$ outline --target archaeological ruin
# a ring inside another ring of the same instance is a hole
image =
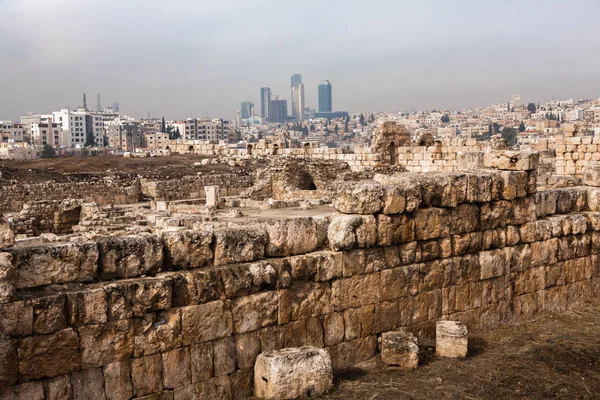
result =
[[[470,332],[533,318],[543,313],[578,309],[600,293],[600,137],[565,136],[552,148],[510,150],[503,142],[484,143],[469,139],[435,141],[430,137],[413,137],[404,127],[387,121],[376,132],[371,147],[352,150],[305,147],[292,149],[265,141],[235,152],[213,145],[196,145],[170,151],[188,154],[195,163],[162,171],[124,172],[116,168],[104,174],[49,172],[36,178],[24,178],[16,167],[0,168],[0,290],[0,399],[244,399],[255,395],[254,366],[261,353],[261,368],[273,373],[268,355],[274,350],[312,346],[326,351],[336,372],[380,355],[382,337],[412,351],[409,358],[386,357],[390,364],[416,366],[417,344],[435,346],[437,321],[459,321]],[[460,337],[447,354],[463,354],[466,346]],[[453,336],[450,327],[441,333]],[[319,385],[331,389],[331,381]]]

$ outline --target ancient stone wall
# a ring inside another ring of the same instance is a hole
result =
[[[509,156],[487,161],[504,170],[475,173],[403,174],[376,177],[373,181],[341,185],[334,204],[340,214],[275,220],[246,225],[216,227],[207,231],[175,230],[157,234],[100,238],[93,242],[54,244],[40,247],[4,249],[0,259],[0,398],[50,399],[63,392],[77,399],[126,398],[153,395],[163,398],[241,398],[251,394],[253,364],[258,353],[273,349],[310,345],[326,348],[336,368],[348,367],[372,357],[378,352],[378,335],[404,326],[419,336],[420,343],[432,343],[435,320],[458,319],[472,329],[495,326],[518,318],[530,318],[541,312],[573,309],[600,293],[600,188],[576,187],[536,192],[533,157]]]
[[[8,218],[10,226],[14,233],[19,235],[36,236],[48,232],[58,234],[62,234],[72,232],[72,226],[79,223],[79,207],[83,202],[83,200],[49,200],[47,201],[40,201],[30,202],[23,205],[23,209],[18,213],[11,214]]]
[[[20,211],[25,203],[52,200],[62,201],[62,200],[78,198],[88,201],[92,201],[102,205],[115,204],[124,204],[135,203],[139,201],[140,188],[138,182],[134,180],[127,180],[123,181],[107,179],[101,180],[97,180],[86,182],[81,182],[61,183],[51,182],[36,184],[15,184],[1,187],[0,194],[0,212],[16,212]]]
[[[556,135],[556,173],[560,175],[570,175],[579,177],[583,177],[583,171],[585,167],[591,164],[597,164],[600,160],[600,136],[591,136],[575,137]]]
[[[141,191],[143,197],[158,201],[182,200],[186,199],[201,198],[205,198],[204,186],[219,185],[221,196],[231,196],[238,195],[244,190],[253,185],[254,181],[254,177],[249,175],[223,174],[209,174],[211,175],[187,176],[179,180],[154,180],[140,179]]]

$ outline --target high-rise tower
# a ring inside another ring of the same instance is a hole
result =
[[[302,82],[302,76],[299,74],[295,74],[291,76],[291,100],[292,116],[298,118],[298,113],[297,115],[298,107],[297,103],[299,99],[299,95],[295,95],[299,90],[299,86]]]
[[[268,87],[264,87],[262,88],[261,89],[261,118],[265,119],[269,119],[269,110],[271,98],[271,89]]]
[[[330,80],[325,80],[320,83],[318,87],[318,108],[319,112],[331,112],[333,108],[332,105],[332,86],[329,81]]]
[[[292,88],[292,99],[293,107],[292,114],[296,117],[298,121],[302,121],[304,119],[305,97],[304,90],[304,86],[301,81],[297,86]]]

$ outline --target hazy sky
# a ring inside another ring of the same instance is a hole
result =
[[[44,113],[67,106],[80,106],[82,92],[88,93],[88,106],[96,108],[96,94],[100,91],[104,106],[119,100],[122,112],[141,118],[149,111],[157,117],[180,118],[191,116],[234,117],[241,100],[253,100],[259,111],[260,87],[267,86],[289,101],[291,74],[301,73],[305,86],[307,106],[317,108],[317,86],[320,80],[329,79],[333,86],[334,109],[353,111],[397,110],[405,106],[421,109],[460,108],[509,100],[513,93],[521,93],[523,101],[600,97],[600,0],[498,0],[436,0],[301,0],[0,0],[0,119],[15,119],[29,110]]]

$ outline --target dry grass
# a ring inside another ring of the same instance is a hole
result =
[[[414,371],[404,372],[383,366],[376,359],[352,370],[337,372],[335,391],[319,399],[367,399],[371,400],[412,399],[532,399],[600,399],[600,307],[593,307],[584,311],[545,316],[532,321],[502,327],[491,331],[477,333],[470,336],[470,355],[464,360],[437,359],[432,348],[422,349],[421,367]]]

